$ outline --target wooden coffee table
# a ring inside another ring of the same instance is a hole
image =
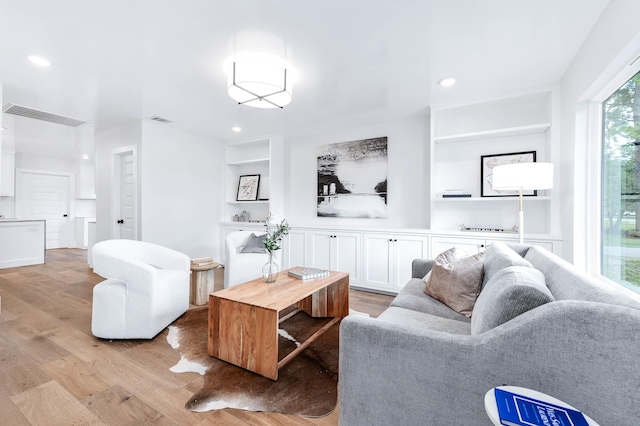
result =
[[[265,283],[261,278],[210,294],[209,299],[208,342],[208,354],[274,380],[278,379],[278,370],[290,361],[323,333],[349,313],[349,273],[331,271],[329,276],[305,281],[290,277],[285,269],[274,283]],[[311,336],[296,349],[281,360],[278,360],[278,324],[298,312],[300,309],[313,317],[333,317],[333,319]],[[298,309],[283,318],[279,318],[279,312],[297,303]]]

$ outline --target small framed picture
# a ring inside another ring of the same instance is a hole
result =
[[[481,156],[481,197],[501,197],[518,195],[518,190],[495,190],[492,186],[493,168],[500,165],[517,163],[536,162],[536,151],[528,151],[524,152],[499,154]],[[537,190],[524,190],[522,196],[537,196]]]
[[[260,180],[260,175],[259,174],[255,175],[240,175],[239,180],[237,195],[237,201],[257,201],[258,199],[259,184]]]

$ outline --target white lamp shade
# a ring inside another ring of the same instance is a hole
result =
[[[553,170],[554,168],[552,163],[536,162],[519,163],[500,165],[493,168],[492,187],[495,190],[536,190],[549,189],[553,187]]]
[[[291,77],[287,75],[285,67],[280,65],[261,60],[242,59],[235,61],[229,74],[228,87],[228,93],[230,97],[239,103],[254,107],[263,108],[270,108],[283,107],[291,102],[292,94],[292,90]],[[261,98],[268,99],[270,102],[260,99]]]

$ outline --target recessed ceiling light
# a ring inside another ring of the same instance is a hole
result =
[[[83,154],[81,158],[85,160],[88,160],[89,159],[89,155],[87,154]]]
[[[50,66],[51,64],[48,60],[41,57],[35,56],[29,56],[28,59],[33,63],[39,66],[44,67]]]
[[[455,84],[456,82],[456,78],[454,77],[446,77],[448,78],[444,78],[438,81],[438,84],[444,87],[449,87]]]
[[[5,129],[5,127],[1,127],[1,130],[4,131]]]
[[[241,127],[237,126],[233,126],[235,127],[232,127],[232,130],[235,132],[240,132],[242,130]]]

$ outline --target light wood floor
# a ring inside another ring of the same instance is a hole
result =
[[[192,413],[184,408],[184,404],[201,385],[202,377],[195,373],[174,374],[168,370],[180,359],[166,341],[166,329],[151,341],[109,341],[95,338],[90,332],[92,287],[104,279],[93,273],[86,263],[86,251],[77,249],[47,250],[47,264],[0,270],[0,425],[59,425],[84,424],[133,425],[152,423],[167,425],[247,425],[338,425],[337,410],[327,417],[313,419],[268,413],[253,413],[229,409],[205,413]],[[351,290],[351,308],[376,316],[389,305],[392,297]]]

